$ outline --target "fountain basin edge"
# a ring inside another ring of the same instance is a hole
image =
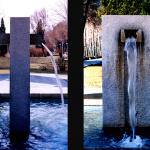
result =
[[[49,93],[51,94],[47,93],[46,94],[44,93],[45,94],[41,93],[32,93],[31,95],[30,93],[30,98],[40,98],[41,99],[46,98],[50,98],[50,99],[55,98],[58,99],[56,98],[60,98],[60,94],[54,93]],[[10,94],[6,93],[2,93],[1,95],[0,93],[0,99],[5,98],[10,98]],[[65,99],[69,98],[68,97],[68,94],[66,93],[63,94]]]

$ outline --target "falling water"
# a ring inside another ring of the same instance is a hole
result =
[[[52,53],[47,47],[47,46],[42,43],[42,44],[47,51],[49,53],[52,64],[53,65],[56,77],[56,79],[58,86],[60,90],[61,98],[62,105],[64,105],[64,99],[62,87],[58,74],[57,67],[54,57]]]
[[[127,38],[125,44],[125,48],[123,49],[127,52],[127,56],[128,72],[128,90],[129,106],[129,117],[130,123],[132,130],[132,136],[131,140],[134,140],[135,136],[135,128],[137,123],[136,118],[135,102],[136,100],[136,94],[135,90],[136,86],[136,75],[137,59],[137,52],[136,39],[133,37],[129,38]]]

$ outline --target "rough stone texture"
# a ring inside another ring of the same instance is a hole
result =
[[[29,64],[30,66],[29,59],[29,55],[30,35],[30,21],[28,17],[22,18],[17,17],[19,18],[10,18],[10,82],[10,94],[11,98],[10,103],[10,135],[14,138],[23,138],[27,137],[30,130],[30,77]]]
[[[103,119],[104,127],[124,127],[126,122],[128,122],[126,114],[127,114],[127,102],[126,81],[126,73],[127,71],[125,65],[126,60],[123,50],[118,48],[119,33],[121,29],[141,29],[144,34],[144,46],[142,50],[138,52],[138,64],[136,92],[137,93],[136,97],[137,97],[136,101],[137,121],[137,127],[150,127],[150,108],[149,110],[150,102],[150,16],[137,16],[139,15],[134,16],[126,15],[128,16],[122,15],[108,15],[102,17],[102,45],[103,67],[103,90],[104,112]]]

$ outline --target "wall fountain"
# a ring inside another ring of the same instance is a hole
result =
[[[150,21],[150,17],[137,15],[136,16],[130,15],[107,15],[102,17],[102,41],[103,71],[103,128],[125,128],[131,127],[132,131],[132,136],[134,139],[135,133],[135,129],[140,130],[145,129],[150,127],[150,113],[149,109],[150,103],[150,68],[149,70],[150,62],[150,27],[149,29]]]
[[[50,58],[52,62],[55,72],[57,78],[56,78],[61,94],[61,98],[62,99],[58,98],[59,102],[61,100],[62,104],[61,106],[55,102],[49,102],[50,98],[45,101],[39,97],[33,100],[30,96],[30,65],[29,44],[42,44],[43,40],[42,36],[35,34],[30,34],[30,17],[11,17],[10,20],[10,34],[2,33],[0,35],[0,45],[8,45],[9,43],[10,49],[10,97],[6,100],[1,97],[0,110],[0,142],[1,140],[0,148],[5,149],[42,149],[46,150],[53,149],[67,149],[67,108],[65,104],[64,105],[64,100],[61,82],[57,73],[57,69],[56,64],[54,58],[52,54],[47,47],[43,44],[43,45],[50,54]],[[9,103],[7,102],[9,99]]]

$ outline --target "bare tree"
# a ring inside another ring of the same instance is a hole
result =
[[[67,41],[68,37],[68,31],[67,22],[63,21],[59,23],[52,29],[54,30],[49,30],[45,32],[45,40],[47,45],[50,46],[54,46],[54,47],[56,46],[58,42],[62,42]]]
[[[43,30],[44,32],[44,36],[46,44],[49,48],[55,48],[58,42],[63,42],[67,40],[68,29],[67,25],[68,3],[67,1],[69,0],[61,0],[57,2],[59,3],[54,3],[56,6],[51,9],[46,11],[46,9],[44,8],[39,11],[36,11],[31,17],[31,27],[34,33],[37,33],[38,29]],[[49,27],[53,24],[52,28]]]
[[[37,11],[30,17],[31,23],[31,28],[33,31],[34,32],[36,31],[36,27],[37,27],[39,21],[42,20],[42,27],[43,29],[47,29],[51,27],[53,28],[55,26],[60,22],[64,21],[67,22],[68,14],[68,0],[60,0],[55,2],[53,7],[50,9],[46,11],[46,9],[44,8],[39,11]]]
[[[55,46],[55,41],[56,43],[53,30],[48,30],[47,32],[46,30],[44,37],[46,44],[48,48],[54,48]]]
[[[36,11],[30,18],[31,22],[30,25],[31,23],[31,27],[34,33],[36,32],[37,27],[40,21],[42,29],[45,30],[48,25],[48,15],[44,7],[43,9],[42,9],[40,11]]]
[[[68,29],[67,31],[68,27],[67,29],[67,23],[65,21],[61,21],[63,22],[58,23],[54,28],[53,30],[55,38],[57,41],[63,41],[67,40]]]
[[[59,23],[58,22],[58,20],[65,21],[67,22],[68,16],[68,0],[61,0],[57,3],[56,4],[55,8],[54,6],[53,9],[50,10],[52,16],[54,16],[53,20],[54,18],[55,22]]]

